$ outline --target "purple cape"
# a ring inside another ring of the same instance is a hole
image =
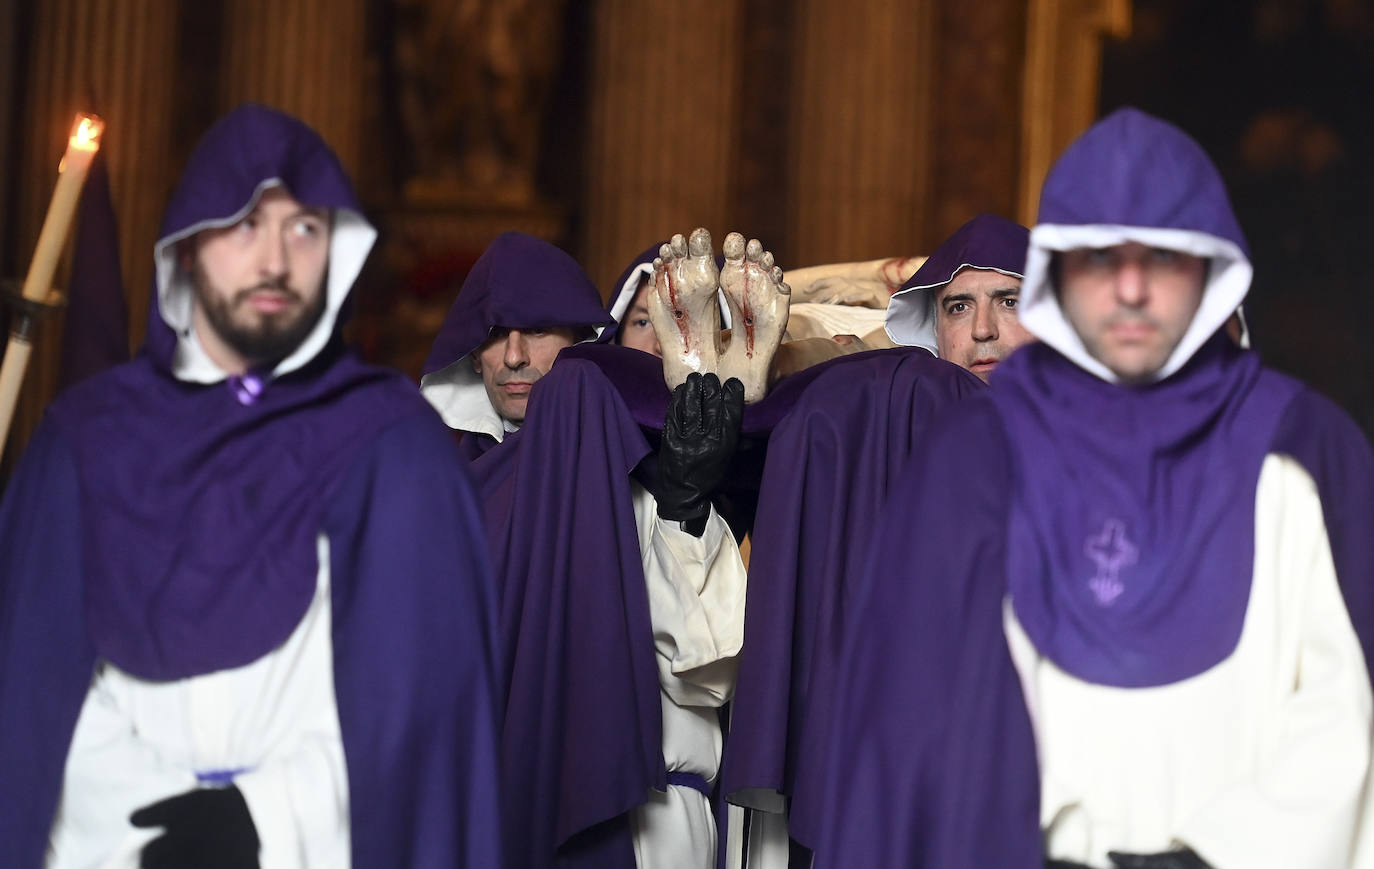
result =
[[[616,346],[583,345],[565,350],[550,373],[535,385],[525,426],[474,463],[486,508],[489,543],[502,589],[502,633],[509,686],[502,762],[511,866],[633,865],[624,814],[644,801],[649,788],[664,788],[660,713],[652,634],[629,488],[630,475],[644,473],[669,400],[658,359]],[[740,746],[776,739],[780,750],[759,761],[765,768],[780,764],[781,745],[791,750],[807,690],[814,685],[811,653],[793,655],[793,626],[823,626],[840,614],[843,572],[867,542],[861,530],[874,522],[886,480],[919,440],[929,417],[950,401],[985,387],[968,373],[917,350],[904,348],[842,357],[791,376],[745,412],[743,466],[757,462],[763,439],[772,431],[760,491],[777,493],[758,514],[758,530],[779,554],[763,581],[751,567],[751,587],[777,591],[777,612],[751,592],[740,691],[763,690],[756,681],[779,674],[784,685],[734,714],[727,756],[735,757],[736,732],[747,734]],[[813,540],[814,522],[794,522],[803,488],[810,504],[826,504],[842,527]],[[876,433],[874,449],[835,456],[836,442]],[[787,563],[805,562],[802,578],[786,578]],[[768,775],[757,786],[779,787]]]
[[[1040,652],[1068,672],[1089,682],[1126,687],[1170,684],[1211,668],[1235,650],[1247,607],[1254,549],[1254,515],[1235,505],[1253,503],[1259,472],[1284,408],[1300,386],[1262,369],[1257,355],[1236,349],[1225,335],[1217,335],[1175,376],[1141,388],[1124,388],[1099,380],[1045,345],[1031,345],[1009,358],[996,372],[993,396],[1012,444],[1018,484],[1010,493],[1009,583],[1017,617]]]
[[[8,858],[20,865],[40,865],[60,791],[66,752],[97,661],[105,659],[138,677],[162,682],[247,664],[275,648],[293,631],[316,589],[316,538],[324,533],[331,548],[334,678],[349,783],[354,865],[499,865],[495,807],[497,704],[495,601],[470,482],[445,430],[401,374],[363,365],[331,344],[309,364],[274,381],[255,405],[241,405],[224,385],[178,382],[169,371],[176,338],[153,303],[148,342],[137,359],[71,387],[52,406],[0,506],[0,743],[0,760],[9,794],[0,807],[0,835]],[[168,231],[238,213],[264,178],[279,178],[298,199],[313,205],[356,209],[347,181],[323,142],[299,121],[250,105],[220,120],[198,147],[167,213]],[[437,690],[433,672],[456,673]]]
[[[902,511],[888,512],[850,617],[843,656],[846,678],[837,694],[825,757],[826,808],[816,850],[816,867],[840,866],[1040,869],[1044,862],[1039,817],[1040,780],[1031,725],[1003,629],[1003,606],[1008,592],[1009,499],[1019,469],[993,396],[999,388],[995,382],[989,398],[968,402],[938,421],[922,453],[905,471],[894,490],[903,493]],[[1271,432],[1266,452],[1291,454],[1313,475],[1320,493],[1340,586],[1368,663],[1374,663],[1374,455],[1359,429],[1330,402],[1298,386]],[[979,456],[973,467],[946,459],[951,455]],[[1253,499],[1235,509],[1252,520]]]
[[[644,801],[649,788],[665,789],[655,654],[630,491],[630,473],[650,448],[623,401],[594,364],[566,356],[534,387],[538,397],[522,429],[473,464],[486,511],[488,541],[501,588],[502,657],[508,689],[501,757],[507,867],[635,866],[623,815]],[[609,839],[579,834],[620,818]]]
[[[928,429],[947,407],[987,389],[973,374],[918,349],[902,349],[845,356],[814,379],[770,436],[751,549],[745,649],[742,656],[723,774],[723,788],[733,801],[777,811],[777,800],[743,791],[779,792],[793,797],[789,826],[795,839],[809,841],[807,832],[816,822],[816,750],[826,742],[824,711],[832,704],[838,648],[854,582],[859,577],[894,480],[914,452],[924,449]]]
[[[335,489],[318,528],[330,541],[334,681],[348,780],[353,866],[419,865],[484,867],[501,865],[496,771],[499,705],[495,599],[479,529],[480,509],[448,434],[425,408],[371,438]],[[90,555],[75,544],[91,518],[81,491],[82,470],[66,438],[48,422],[29,448],[0,508],[0,681],[0,768],[5,770],[0,826],[7,864],[41,866],[62,785],[66,751],[100,654],[80,617]]]

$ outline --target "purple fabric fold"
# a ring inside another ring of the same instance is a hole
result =
[[[501,700],[497,674],[496,601],[479,531],[480,515],[465,470],[440,422],[424,407],[371,439],[334,492],[320,527],[330,541],[334,672],[340,731],[348,771],[353,866],[501,866],[496,765]],[[89,506],[81,491],[80,461],[49,420],[34,438],[0,507],[0,716],[0,769],[5,770],[0,827],[7,865],[41,866],[61,792],[67,751],[99,657],[82,615],[86,548],[72,544],[86,533]]]
[[[1217,335],[1176,376],[1142,388],[1121,388],[1087,373],[1047,346],[1031,345],[1010,357],[994,375],[993,394],[1016,458],[1017,485],[1013,491],[1007,558],[1011,596],[1019,620],[1038,650],[1068,672],[1089,682],[1129,688],[1168,684],[1209,669],[1231,653],[1239,639],[1248,602],[1254,550],[1254,511],[1236,506],[1253,503],[1260,470],[1285,406],[1300,389],[1295,382],[1263,370],[1256,354],[1236,349],[1224,335]]]
[[[1008,587],[1009,492],[1015,488],[1017,458],[994,400],[997,380],[991,394],[948,412],[894,487],[902,508],[886,512],[872,562],[857,585],[841,658],[846,678],[837,682],[827,742],[818,753],[824,768],[817,792],[826,801],[813,840],[817,869],[855,865],[912,869],[1039,869],[1043,864],[1039,824],[1039,775],[1028,714],[1003,631],[1003,609]],[[1297,385],[1271,431],[1264,452],[1288,454],[1300,462],[1317,484],[1342,594],[1367,662],[1374,660],[1374,452],[1357,426],[1329,401]],[[976,472],[943,456],[978,455]],[[1234,511],[1254,523],[1252,496]],[[1248,576],[1253,555],[1243,558]]]
[[[791,828],[798,841],[808,842],[807,831],[819,823],[818,754],[828,742],[826,716],[839,680],[848,676],[838,669],[838,648],[850,609],[853,585],[863,573],[885,510],[902,507],[888,503],[894,481],[913,453],[925,449],[928,430],[947,408],[987,389],[973,374],[913,347],[844,357],[815,376],[774,429],[769,440],[753,538],[746,632],[722,780],[725,793],[734,801],[751,803],[739,793],[752,788],[792,795]]]
[[[1009,451],[995,410],[986,397],[975,397],[937,418],[913,459],[892,484],[890,504],[879,523],[870,561],[855,581],[850,600],[832,703],[815,711],[829,719],[828,737],[815,758],[819,779],[809,785],[815,808],[796,807],[805,822],[796,832],[815,851],[815,869],[861,866],[881,869],[1042,869],[1044,861],[1039,823],[1039,779],[1033,730],[1004,634],[1006,493],[1013,484]]]
[[[1310,473],[1317,486],[1333,560],[1347,609],[1364,651],[1366,666],[1374,680],[1374,451],[1360,427],[1332,401],[1304,387],[1286,407],[1274,437],[1271,452],[1293,456]]]
[[[55,430],[70,442],[80,471],[83,512],[86,626],[100,653],[130,673],[153,680],[175,679],[246,664],[283,642],[300,620],[314,592],[317,573],[316,540],[324,513],[344,473],[381,428],[402,416],[430,411],[403,376],[345,357],[281,378],[253,404],[242,405],[224,385],[184,384],[156,370],[146,355],[72,387],[48,409]]]
[[[664,380],[661,360],[649,354],[616,345],[582,344],[561,350],[558,360],[581,359],[594,363],[622,397],[634,421],[643,427],[654,430],[661,429],[671,395]],[[926,358],[934,358],[927,352],[917,348],[894,348],[841,356],[802,370],[778,382],[763,399],[745,407],[741,430],[746,436],[766,436],[786,417],[815,380],[833,370],[870,364],[876,358],[917,354]]]
[[[488,541],[501,590],[502,659],[508,688],[501,759],[507,867],[538,867],[576,864],[584,847],[610,848],[607,865],[634,866],[626,827],[610,837],[578,835],[616,819],[644,801],[649,789],[666,786],[655,653],[630,487],[630,474],[650,448],[622,399],[598,367],[578,358],[562,358],[537,385],[525,426],[472,464],[484,504]]]

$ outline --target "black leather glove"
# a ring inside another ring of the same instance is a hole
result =
[[[682,529],[698,537],[703,533],[710,510],[709,496],[720,484],[738,445],[744,402],[744,387],[738,379],[731,377],[722,385],[717,375],[692,372],[675,390],[667,411],[659,455],[658,515],[663,519],[682,522]]]
[[[141,852],[140,867],[144,869],[179,869],[192,866],[207,869],[257,869],[260,843],[249,809],[238,787],[196,789],[138,809],[129,818],[135,827],[166,827],[164,834],[148,843]]]
[[[1212,869],[1209,865],[1190,849],[1177,850],[1153,854],[1130,854],[1112,851],[1107,852],[1109,857],[1118,869]]]

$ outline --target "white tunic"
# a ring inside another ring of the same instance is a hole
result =
[[[742,646],[746,575],[737,546],[724,520],[712,509],[704,534],[698,539],[680,530],[678,523],[659,520],[653,495],[632,483],[634,507],[652,623],[661,692],[664,758],[668,772],[694,773],[713,785],[720,766],[722,742],[717,710],[733,695],[739,653]],[[650,792],[647,802],[631,815],[636,864],[643,869],[714,869],[718,836],[709,802],[703,794],[688,786],[670,784],[666,793]]]
[[[1049,856],[1099,867],[1110,867],[1107,850],[1147,853],[1188,845],[1216,869],[1339,869],[1374,866],[1374,802],[1369,774],[1372,740],[1370,681],[1362,651],[1338,587],[1315,485],[1303,468],[1287,456],[1270,455],[1264,463],[1257,488],[1253,584],[1239,644],[1226,661],[1182,682],[1144,689],[1121,689],[1082,682],[1039,655],[1007,606],[1006,633],[1034,724],[1042,779],[1041,818]]]
[[[136,869],[142,847],[163,830],[132,827],[127,818],[135,809],[198,787],[197,774],[241,770],[233,779],[246,801],[261,843],[261,869],[350,866],[350,845],[347,781],[334,691],[328,541],[322,534],[318,541],[319,570],[315,595],[300,623],[283,645],[246,666],[170,682],[149,682],[102,663],[81,710],[66,763],[62,795],[51,834],[47,869]]]

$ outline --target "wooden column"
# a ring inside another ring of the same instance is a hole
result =
[[[804,0],[798,4],[789,138],[793,148],[789,186],[789,256],[801,264],[823,263],[919,252],[927,242],[931,159],[931,129],[940,119],[932,117],[932,32],[934,0],[874,3],[836,3],[829,0]]]
[[[179,3],[174,0],[104,0],[96,4],[77,0],[50,0],[32,7],[27,68],[22,76],[24,113],[14,128],[21,161],[15,200],[17,208],[7,232],[18,253],[15,259],[22,274],[33,251],[75,112],[96,108],[108,123],[102,145],[108,163],[114,205],[119,222],[123,279],[130,310],[131,346],[141,343],[146,318],[153,248],[165,202],[175,179],[169,160]],[[45,322],[10,437],[11,451],[17,455],[55,390],[58,374],[60,321]]]
[[[745,99],[739,78],[743,18],[741,0],[708,0],[692,4],[671,0],[606,0],[597,4],[593,26],[586,192],[581,246],[584,265],[603,292],[629,261],[649,244],[678,232],[688,234],[696,225],[710,228],[718,244],[734,226],[727,226],[740,99]]]
[[[227,111],[246,101],[260,102],[299,117],[317,131],[333,149],[350,176],[356,178],[360,167],[365,77],[366,0],[224,0],[220,100],[222,111]]]
[[[1131,0],[1029,0],[1023,98],[1019,216],[1028,227],[1034,223],[1044,179],[1054,161],[1069,143],[1097,119],[1100,88],[1102,39],[1108,36],[1123,38],[1130,34]]]
[[[931,134],[934,154],[930,193],[932,227],[936,244],[978,213],[990,212],[1012,220],[1018,217],[1022,96],[1021,91],[1025,46],[1026,0],[940,0],[935,53],[936,90]]]

